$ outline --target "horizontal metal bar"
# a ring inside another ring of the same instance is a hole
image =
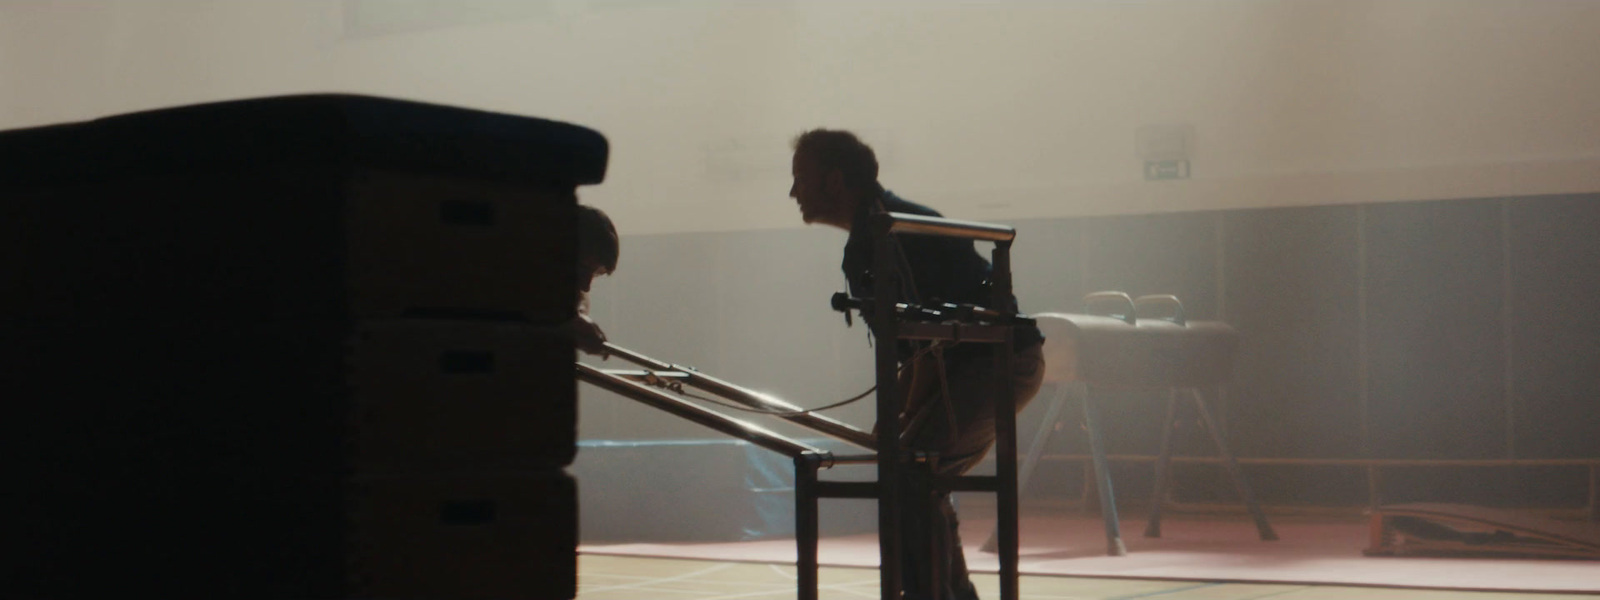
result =
[[[1004,325],[987,325],[902,322],[897,325],[897,336],[902,339],[931,340],[946,340],[962,342],[991,343],[1002,343],[1007,341],[1007,333],[1011,327]]]
[[[577,362],[577,375],[580,380],[635,400],[680,417],[793,458],[809,453],[822,454],[820,450],[799,443],[755,425],[731,418],[660,391],[654,388],[603,372],[595,367]]]
[[[972,475],[952,476],[936,477],[936,487],[943,490],[956,491],[995,492],[999,490],[999,477],[986,475],[980,476]]]
[[[669,371],[682,374],[681,381],[686,385],[705,391],[746,406],[781,414],[774,415],[815,431],[869,450],[876,448],[876,442],[871,434],[829,417],[807,412],[802,408],[765,394],[747,389],[683,366],[666,363],[607,342],[604,347],[608,353],[652,370]]]
[[[876,464],[878,460],[876,455],[867,454],[869,455],[836,455],[831,458],[830,462],[834,465],[848,465],[871,464]]]
[[[604,373],[632,379],[646,379],[652,377],[667,379],[685,379],[691,376],[690,374],[680,371],[663,370],[665,371],[645,370],[611,369],[600,369]]]
[[[854,482],[820,481],[817,483],[820,497],[849,498],[876,498],[878,493],[877,482]],[[984,492],[994,492],[998,490],[998,478],[994,476],[942,476],[935,479],[937,489],[949,491]]]
[[[652,370],[674,370],[673,365],[652,358],[647,356],[610,343],[606,342],[602,344],[606,354],[617,357]]]
[[[958,220],[902,213],[890,212],[878,216],[887,220],[887,232],[894,233],[932,235],[998,242],[1009,242],[1015,239],[1015,229],[1009,226],[971,221]]]
[[[836,498],[878,498],[878,486],[876,482],[855,482],[819,481],[814,485],[819,497]]]
[[[1600,458],[1582,459],[1340,459],[1308,458],[1236,457],[1239,464],[1298,466],[1398,467],[1505,467],[1528,466],[1600,466]],[[1159,457],[1152,455],[1108,455],[1107,460],[1127,462],[1155,462]],[[1224,461],[1220,457],[1174,456],[1169,459],[1174,462],[1191,463],[1220,463]],[[1081,461],[1090,459],[1090,455],[1078,454],[1063,455],[1054,454],[1041,456],[1039,460],[1054,461]]]

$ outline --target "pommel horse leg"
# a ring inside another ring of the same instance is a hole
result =
[[[1275,541],[1278,537],[1255,498],[1238,464],[1215,421],[1201,393],[1195,388],[1189,388],[1188,391],[1196,404],[1209,432],[1228,471],[1238,493],[1250,512],[1258,530],[1260,539],[1266,541]]]
[[[1127,553],[1125,545],[1121,537],[1109,468],[1109,462],[1105,451],[1103,436],[1100,431],[1096,408],[1091,394],[1086,389],[1082,396],[1082,403],[1096,476],[1096,484],[1098,488],[1102,513],[1107,540],[1107,554],[1111,556],[1123,556]]]
[[[1252,492],[1203,396],[1197,388],[1183,388],[1180,393],[1187,393],[1193,401],[1215,445],[1237,493],[1249,511],[1258,530],[1259,538],[1264,541],[1274,541],[1279,539]],[[1161,446],[1161,452],[1156,463],[1154,488],[1150,516],[1144,536],[1153,538],[1161,536],[1160,520],[1170,473],[1171,451],[1171,438],[1175,421],[1179,390],[1174,388],[1170,393]]]
[[[1059,420],[1064,405],[1076,387],[1065,383],[1054,383],[1055,392],[1049,404],[1040,429],[1036,432],[1027,454],[1019,467],[1018,496],[1026,490],[1032,475],[1037,468],[1048,442],[1053,435],[1054,427]],[[998,524],[980,548],[981,552],[994,553],[998,549]]]

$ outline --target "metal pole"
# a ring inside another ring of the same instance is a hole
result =
[[[773,397],[725,381],[680,365],[666,363],[607,342],[604,349],[610,354],[652,370],[682,372],[681,381],[685,384],[717,395],[750,407],[782,413],[777,416],[831,437],[851,443],[864,449],[872,449],[874,445],[871,434],[825,416],[806,412],[802,408]]]
[[[1014,387],[1014,360],[1013,339],[1016,331],[1008,328],[1002,342],[995,346],[996,415],[996,474],[998,479],[997,502],[997,525],[999,532],[999,547],[1001,600],[1018,600],[1020,596],[1019,585],[1019,530],[1016,420],[1016,398]],[[1012,288],[1010,253],[1011,240],[996,241],[992,254],[993,303],[996,310],[1006,310],[1013,295]]]
[[[1267,541],[1278,540],[1277,535],[1268,521],[1262,509],[1255,499],[1241,470],[1226,442],[1225,438],[1212,417],[1203,397],[1197,388],[1189,388],[1190,393],[1215,443],[1239,495],[1254,519],[1260,539]]]
[[[797,592],[799,600],[818,600],[819,591],[818,572],[818,544],[819,540],[817,480],[820,457],[814,453],[795,457],[795,506],[797,557]]]
[[[1012,227],[987,223],[959,220],[902,213],[886,213],[885,216],[889,222],[888,232],[953,237],[1002,243],[1008,243],[1015,238],[1015,231]]]
[[[796,442],[758,426],[734,419],[667,394],[655,389],[600,370],[582,363],[576,363],[577,375],[580,380],[635,400],[683,418],[793,458],[806,453],[823,453],[819,450]]]
[[[1160,524],[1167,486],[1167,482],[1170,477],[1171,449],[1172,438],[1176,423],[1177,389],[1169,389],[1166,415],[1161,425],[1163,429],[1160,445],[1160,453],[1155,466],[1153,491],[1148,522],[1144,535],[1156,539],[1161,535]]]
[[[928,459],[908,463],[906,489],[910,503],[902,507],[922,534],[915,537],[914,541],[922,542],[921,546],[901,548],[907,553],[908,563],[920,566],[914,572],[920,572],[924,577],[922,593],[930,600],[943,600],[944,580],[946,576],[943,559],[948,550],[942,542],[945,533],[934,526],[935,474],[936,464]]]
[[[1120,534],[1120,530],[1107,458],[1092,395],[1086,388],[1083,394],[1083,411],[1086,423],[1096,477],[1095,482],[1098,489],[1104,526],[1106,534],[1107,554],[1111,556],[1126,556],[1126,549]]]
[[[889,221],[879,221],[875,226],[873,314],[867,319],[875,338],[875,355],[877,390],[876,405],[880,565],[880,589],[882,600],[901,600],[901,509],[899,505],[902,474],[899,413],[901,408],[897,390],[899,340],[895,308],[900,284],[896,258],[897,247],[889,232]]]

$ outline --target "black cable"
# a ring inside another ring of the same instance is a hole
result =
[[[781,411],[741,405],[685,391],[679,381],[663,386],[684,396],[731,409],[747,412],[783,417],[808,415],[817,412],[841,407],[860,401],[876,391],[876,385],[856,396],[833,404],[799,411]],[[891,235],[896,270],[900,273],[901,294],[917,304],[921,302],[912,267],[899,237]],[[931,342],[926,346],[917,349],[898,371],[897,376],[924,355],[940,346],[938,342]],[[944,380],[942,356],[940,358],[940,390],[949,409],[947,384]],[[875,207],[880,214],[889,212],[883,201],[888,192],[884,191],[874,198]],[[868,336],[870,346],[872,342],[872,333],[869,327]],[[848,289],[849,283],[848,277],[846,283]]]

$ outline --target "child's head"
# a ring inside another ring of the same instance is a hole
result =
[[[588,292],[595,276],[609,274],[615,270],[620,254],[619,239],[613,224],[606,214],[599,209],[584,205],[578,205],[578,253],[577,270],[579,291]]]

